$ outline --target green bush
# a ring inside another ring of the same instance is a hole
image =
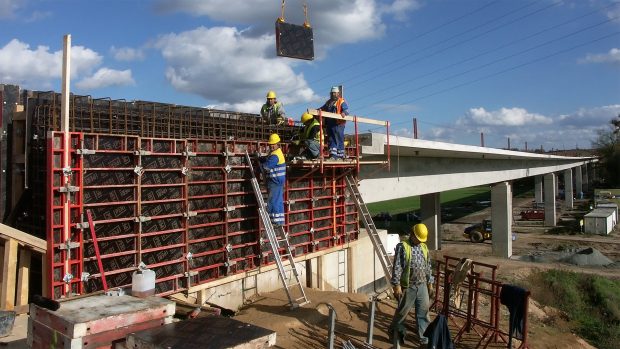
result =
[[[570,322],[577,334],[598,348],[605,349],[617,348],[620,338],[620,281],[607,279],[599,276],[556,270],[549,270],[534,274],[529,278],[532,285],[533,297],[544,304],[558,308],[567,314]]]

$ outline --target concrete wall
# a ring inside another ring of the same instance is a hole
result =
[[[302,256],[296,259],[297,270],[300,274],[300,280],[304,286],[327,291],[338,291],[371,293],[376,290],[380,290],[386,283],[381,265],[366,231],[362,229],[359,239],[348,244]],[[274,291],[284,287],[274,264],[264,267],[238,274],[209,283],[191,288],[189,293],[195,295],[199,302],[210,302],[226,308],[235,310],[242,306],[246,300],[254,295]],[[387,239],[387,230],[380,230],[379,235],[385,247]]]

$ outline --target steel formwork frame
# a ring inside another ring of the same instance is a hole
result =
[[[62,132],[50,132],[47,144],[48,164],[48,193],[47,236],[52,258],[49,271],[52,281],[49,291],[53,298],[102,290],[102,277],[85,212],[90,210],[106,279],[110,288],[128,286],[137,265],[142,262],[156,272],[156,294],[165,295],[189,289],[193,285],[207,282],[273,262],[273,257],[264,246],[254,197],[249,184],[248,166],[244,162],[244,154],[269,149],[265,142],[212,139],[174,139],[73,132],[69,135],[69,149],[63,147],[65,137]],[[286,209],[285,225],[295,255],[326,249],[358,238],[359,228],[355,204],[346,194],[344,175],[355,169],[339,165],[322,174],[302,168],[289,168],[285,190]],[[58,159],[65,150],[70,153],[70,167]],[[68,210],[70,218],[67,222],[53,218]],[[68,238],[59,232],[67,227],[71,232]],[[61,185],[64,178],[71,178],[69,184]]]

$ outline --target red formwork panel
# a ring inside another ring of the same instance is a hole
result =
[[[82,133],[51,132],[48,138],[48,148],[47,161],[48,165],[47,180],[46,223],[48,249],[47,260],[49,271],[49,293],[56,299],[69,293],[78,294],[85,292],[81,278],[83,267],[83,236],[78,225],[82,220],[82,172],[82,158],[76,153],[82,143]]]
[[[156,272],[156,293],[162,295],[175,293],[196,285],[272,263],[273,257],[262,236],[255,197],[249,179],[251,175],[245,159],[245,153],[269,152],[265,142],[222,140],[145,138],[137,136],[71,133],[69,141],[72,185],[80,188],[69,205],[62,205],[66,200],[65,193],[60,192],[65,165],[62,161],[65,139],[61,132],[52,132],[48,144],[49,196],[48,205],[48,240],[55,253],[51,266],[53,298],[59,298],[69,293],[89,293],[102,289],[102,274],[97,263],[93,241],[85,216],[87,209],[91,212],[105,276],[109,287],[125,287],[131,283],[131,276],[141,262]],[[346,192],[344,177],[352,168],[327,168],[324,173],[301,168],[289,168],[285,190],[285,229],[296,256],[325,249],[356,239],[359,228],[355,206]],[[70,212],[68,224],[72,242],[79,242],[79,246],[68,250],[61,247],[67,244],[63,212]],[[68,283],[62,280],[69,272],[74,276]]]

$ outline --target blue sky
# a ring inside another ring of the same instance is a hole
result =
[[[412,117],[418,118],[419,138],[478,146],[483,131],[487,147],[505,147],[510,137],[512,147],[556,149],[588,148],[596,133],[620,112],[620,3],[609,0],[306,0],[314,33],[316,59],[310,62],[275,56],[274,23],[280,12],[279,0],[200,0],[155,1],[0,0],[0,83],[17,84],[26,89],[60,91],[60,81],[63,34],[72,34],[72,92],[79,94],[130,100],[134,99],[253,112],[258,111],[268,90],[275,89],[289,116],[297,119],[306,108],[322,105],[332,85],[344,85],[351,114],[392,121],[391,134],[402,136],[412,135]],[[286,1],[286,22],[303,24],[302,0]]]

